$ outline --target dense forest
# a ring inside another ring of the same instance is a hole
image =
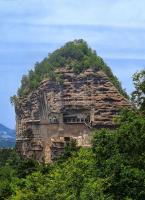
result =
[[[54,52],[49,54],[48,57],[43,60],[39,63],[37,62],[35,65],[34,70],[30,70],[28,74],[23,76],[21,82],[21,86],[18,90],[17,95],[13,96],[10,100],[14,103],[19,97],[23,97],[27,95],[38,87],[40,83],[43,79],[48,78],[52,80],[56,80],[61,82],[61,75],[56,74],[55,71],[58,67],[59,68],[63,67],[71,69],[76,73],[80,73],[87,69],[88,68],[94,68],[92,69],[98,68],[103,70],[107,75],[110,80],[115,86],[119,91],[120,93],[126,97],[128,97],[127,93],[122,88],[121,84],[116,76],[114,76],[111,70],[103,60],[101,57],[96,54],[96,51],[92,50],[84,40],[80,39],[81,40],[75,40],[71,42],[66,43],[64,46],[59,49],[55,50]]]
[[[77,148],[74,143],[66,148],[64,156],[53,163],[46,165],[38,163],[32,160],[22,161],[14,150],[2,150],[0,153],[1,160],[0,165],[0,195],[1,199],[22,200],[70,200],[118,200],[141,200],[145,199],[145,146],[144,148],[145,140],[145,118],[140,114],[135,111],[127,111],[125,109],[117,119],[120,125],[116,130],[112,131],[105,129],[95,132],[92,141],[92,148]]]

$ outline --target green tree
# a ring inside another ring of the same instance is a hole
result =
[[[49,199],[58,200],[97,200],[103,199],[101,200],[112,199],[108,195],[103,193],[103,192],[107,186],[108,182],[103,178],[98,179],[94,156],[91,149],[84,149],[82,148],[78,151],[73,153],[69,158],[64,160],[64,162],[54,162],[49,168],[48,172],[43,174],[43,170],[40,172],[36,172],[29,175],[24,179],[19,179],[15,185],[15,190],[12,200],[21,200],[28,199],[32,200],[39,199],[45,200]]]
[[[0,170],[0,198],[1,200],[6,199],[10,196],[12,195],[13,191],[12,187],[11,183],[12,185],[12,180],[15,175],[15,170],[14,170],[10,167],[8,166],[4,166],[6,167],[1,167]]]
[[[66,152],[65,156],[48,165],[40,165],[32,161],[21,161],[17,169],[6,166],[0,170],[0,178],[2,186],[0,192],[2,198],[8,198],[12,200],[33,200],[40,199],[45,200],[49,199],[56,200],[132,200],[141,200],[145,199],[145,142],[145,118],[135,111],[123,110],[117,119],[118,123],[118,128],[114,130],[104,129],[97,131],[93,134],[92,144],[92,148],[77,148],[74,142],[66,148]]]
[[[109,182],[108,187],[105,192],[109,194],[114,198],[111,198],[115,200],[126,199],[133,199],[140,200],[145,199],[145,149],[144,142],[145,144],[145,119],[141,116],[135,112],[131,111],[125,110],[119,118],[120,127],[116,130],[113,131],[105,129],[99,131],[94,134],[93,146],[93,150],[95,154],[96,158],[96,165],[98,172],[99,177],[103,178],[107,177]]]
[[[20,162],[19,163],[17,167],[17,176],[20,178],[24,178],[29,175],[33,173],[34,172],[39,170],[39,163],[37,161],[33,160],[24,160]]]
[[[144,115],[145,113],[145,70],[141,70],[143,71],[138,72],[133,75],[133,82],[135,87],[135,91],[132,94],[132,99],[135,104]]]
[[[80,39],[81,40],[75,40],[71,42],[67,42],[64,46],[59,49],[55,50],[53,53],[49,54],[47,58],[45,58],[39,63],[37,62],[34,67],[34,70],[30,70],[28,74],[23,76],[21,81],[21,85],[17,93],[17,97],[15,96],[11,98],[12,103],[17,103],[19,98],[19,97],[23,97],[28,95],[28,94],[36,89],[44,78],[49,78],[54,81],[57,81],[57,74],[55,73],[55,69],[64,67],[72,69],[76,74],[78,74],[82,72],[88,68],[98,69],[102,69],[107,75],[110,80],[123,96],[127,97],[127,96],[126,92],[122,89],[121,84],[118,80],[113,74],[111,70],[106,64],[101,57],[98,56],[95,51],[92,50],[84,40]],[[60,80],[60,84],[63,84],[62,80]]]

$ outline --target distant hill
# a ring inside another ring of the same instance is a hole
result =
[[[15,130],[10,129],[5,126],[1,124],[0,125],[0,148],[6,148],[4,147],[9,148],[16,146],[15,145],[16,138],[16,134]]]

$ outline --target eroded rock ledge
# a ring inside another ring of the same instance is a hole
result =
[[[40,162],[49,162],[63,153],[64,147],[67,142],[69,142],[70,138],[75,138],[78,145],[87,147],[90,146],[90,136],[93,129],[97,129],[104,127],[114,128],[115,126],[113,119],[121,107],[131,107],[131,105],[118,91],[109,80],[107,76],[100,69],[93,71],[92,69],[88,69],[83,73],[76,75],[71,69],[61,68],[55,72],[61,74],[61,82],[53,81],[48,79],[41,82],[40,87],[25,98],[19,99],[19,100],[15,107],[17,126],[17,149],[23,157],[36,159]]]

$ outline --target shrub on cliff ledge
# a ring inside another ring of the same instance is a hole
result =
[[[40,63],[37,62],[35,65],[34,70],[30,70],[28,74],[23,76],[21,82],[21,86],[18,90],[17,94],[18,98],[27,95],[32,91],[38,87],[40,83],[44,78],[48,77],[51,79],[56,80],[57,76],[54,72],[56,68],[64,67],[74,69],[72,70],[76,73],[80,73],[86,69],[91,67],[92,68],[99,68],[103,70],[106,73],[110,80],[115,86],[119,91],[122,94],[127,97],[127,96],[126,92],[122,89],[121,84],[118,80],[116,76],[114,76],[111,70],[105,63],[102,58],[97,55],[95,51],[92,50],[84,40],[80,39],[81,40],[75,40],[71,42],[66,43],[64,46],[59,49],[58,49],[52,53]],[[14,99],[12,96],[11,101],[16,101],[16,96],[14,96]]]

